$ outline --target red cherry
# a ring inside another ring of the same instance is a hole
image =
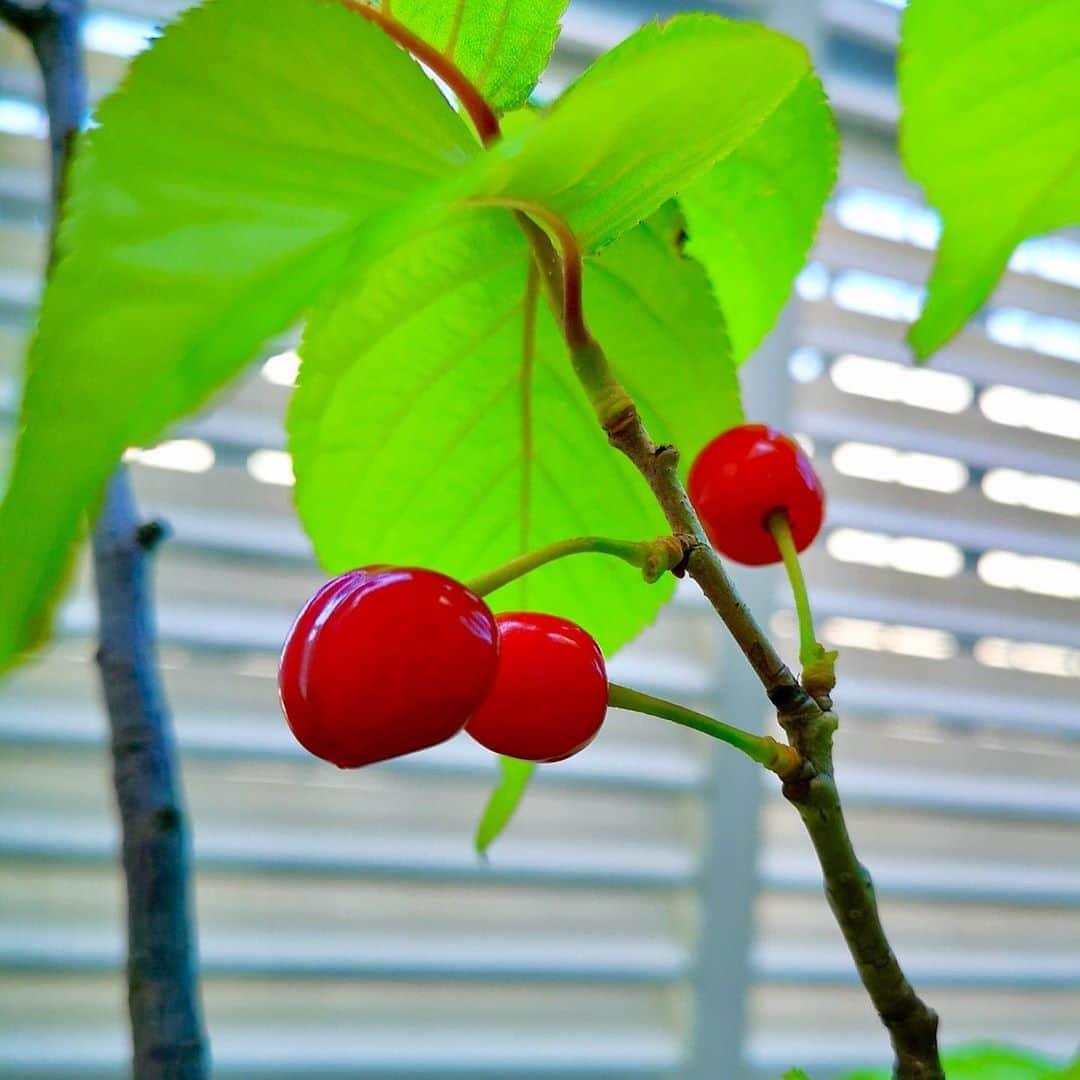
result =
[[[519,759],[538,762],[553,762],[568,758],[586,747],[598,733],[606,713],[608,690],[605,662],[601,650],[592,637],[575,623],[552,615],[532,613],[507,613],[496,616],[501,639],[498,670],[491,693],[466,724],[466,731],[489,750]]]
[[[328,581],[308,602],[289,631],[279,662],[279,689],[283,710],[294,736],[310,753],[346,769],[403,755],[441,743],[458,733],[492,686],[498,663],[498,634],[494,617],[483,600],[457,581],[430,570],[379,566],[357,569]]]
[[[696,457],[688,477],[688,494],[713,545],[720,553],[742,564],[759,565],[780,562],[780,554],[765,521],[771,512],[783,508],[787,513],[796,549],[802,552],[814,539],[822,526],[825,497],[823,487],[803,449],[793,440],[764,424],[749,424],[730,429],[712,440]]]

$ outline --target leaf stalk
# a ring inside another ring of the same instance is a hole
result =
[[[377,26],[393,40],[429,69],[449,87],[469,117],[482,144],[487,148],[502,136],[497,115],[475,85],[462,72],[453,59],[414,33],[391,15],[389,3],[382,10],[360,0],[337,0],[346,8]]]

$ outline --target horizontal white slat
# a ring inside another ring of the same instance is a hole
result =
[[[544,781],[570,785],[678,791],[700,789],[706,777],[704,758],[672,748],[651,747],[646,755],[617,745],[597,747],[587,755],[577,756],[544,775]],[[184,756],[224,760],[305,762],[308,757],[277,717],[243,718],[231,713],[215,714],[203,711],[196,715],[185,715],[179,725],[178,742]],[[100,711],[87,708],[53,708],[0,696],[0,745],[65,749],[104,749],[108,737]],[[415,755],[382,764],[379,769],[409,773],[455,775],[496,779],[496,768],[491,754],[469,740],[458,739]],[[607,724],[619,724],[618,716],[613,712]]]
[[[1021,956],[1038,956],[1048,952],[1074,955],[1080,951],[1080,909],[1039,908],[957,902],[935,903],[890,897],[883,902],[882,916],[895,950],[906,963],[929,950],[944,957],[1012,953]],[[765,891],[756,899],[755,912],[758,928],[757,944],[769,948],[834,948],[845,952],[844,943],[823,893],[814,899],[803,894]]]
[[[986,586],[971,572],[947,580],[837,562],[817,553],[807,561],[809,577],[816,582],[813,594],[819,612],[910,625],[939,628],[974,637],[999,635],[1006,616],[1010,635],[1023,639],[1080,647],[1080,630],[1073,618],[1072,601]]]
[[[1045,949],[1040,951],[909,948],[901,949],[904,970],[914,984],[927,988],[944,986],[969,989],[1006,988],[1017,993],[1033,990],[1080,990],[1080,955]],[[850,954],[842,947],[785,942],[759,943],[754,952],[755,972],[760,979],[770,982],[815,985],[860,985]]]
[[[469,880],[586,886],[592,888],[663,888],[688,885],[697,879],[697,868],[692,854],[662,845],[528,845],[519,842],[506,846],[489,863],[478,859],[465,834],[458,838],[426,837],[414,833],[343,838],[314,837],[308,829],[287,833],[228,832],[208,825],[197,832],[195,846],[196,865],[201,869],[294,874],[331,877],[362,875],[366,877]],[[6,818],[0,825],[0,858],[101,863],[111,861],[118,856],[115,830],[105,825],[74,825],[64,822]]]
[[[417,980],[606,983],[671,983],[687,975],[690,963],[686,950],[669,941],[534,938],[457,937],[442,940],[423,933],[402,937],[338,938],[326,935],[267,939],[233,933],[221,941],[204,932],[200,939],[201,965],[206,978]],[[904,965],[910,979],[920,986],[977,989],[1007,987],[1013,990],[1080,990],[1080,956],[1057,951],[917,948],[902,949]],[[0,936],[0,969],[26,974],[119,972],[124,964],[123,942],[119,933],[75,932],[65,926],[49,932],[33,926],[8,926]],[[847,951],[841,947],[778,941],[756,945],[753,960],[755,977],[766,982],[816,985],[858,985],[858,977]]]
[[[980,468],[1007,467],[1080,480],[1080,460],[1074,440],[991,423],[975,410],[945,417],[938,412],[843,394],[822,378],[799,389],[797,417],[798,430],[834,443],[848,440],[888,445],[895,448],[953,457]]]
[[[688,854],[661,847],[599,845],[558,851],[521,843],[509,844],[489,866],[479,863],[464,843],[454,847],[443,838],[427,840],[412,834],[400,836],[359,836],[346,843],[303,834],[263,836],[250,832],[235,834],[206,827],[196,837],[196,858],[200,868],[331,876],[360,874],[392,878],[469,879],[491,875],[492,880],[600,887],[666,887],[690,884],[697,873]],[[878,857],[872,859],[874,881],[881,895],[912,899],[1061,906],[1080,905],[1080,871],[1068,867],[1050,868],[1019,864]],[[32,860],[104,861],[114,857],[115,839],[112,829],[32,820],[7,820],[0,825],[0,857]],[[763,853],[760,870],[763,883],[770,888],[818,894],[821,889],[820,869],[812,856],[772,850]]]
[[[948,771],[910,770],[863,763],[844,771],[843,790],[846,803],[1016,818],[1034,821],[1080,821],[1080,793],[1074,784],[1007,776],[967,776]],[[690,753],[652,746],[647,753],[603,745],[542,775],[545,783],[650,790],[696,790],[705,782],[704,759]],[[218,760],[269,761],[305,761],[305,753],[280,724],[205,714],[183,717],[178,740],[184,755]],[[103,719],[88,710],[64,711],[0,701],[0,745],[70,749],[103,749],[106,739]],[[467,740],[454,740],[430,751],[380,765],[380,769],[418,775],[435,774],[495,777],[491,755]],[[770,777],[762,777],[771,791],[774,786]]]
[[[935,355],[930,363],[933,368],[966,376],[978,384],[1004,383],[1035,391],[1074,397],[1080,396],[1080,366],[1059,358],[1026,349],[1015,348],[991,341],[977,323],[970,325]],[[903,338],[908,327],[904,322],[839,308],[827,299],[801,302],[802,325],[800,335],[803,341],[829,354],[855,353],[897,362],[911,362],[913,354]],[[857,399],[859,409],[869,402]],[[1000,429],[1000,435],[1005,438],[1009,429]],[[932,414],[940,423],[942,414]],[[903,406],[891,405],[899,411]]]
[[[437,1030],[421,1027],[395,1032],[355,1030],[351,1033],[278,1029],[245,1032],[222,1031],[214,1038],[214,1076],[235,1080],[293,1080],[298,1076],[317,1078],[461,1078],[514,1078],[518,1080],[587,1077],[665,1077],[677,1066],[681,1054],[675,1039],[658,1033],[621,1031],[581,1036],[560,1032],[559,1037],[503,1029]],[[61,1043],[42,1043],[41,1036],[0,1036],[0,1076],[16,1080],[121,1080],[127,1055],[121,1033],[74,1032]]]
[[[561,939],[553,934],[498,936],[487,933],[440,938],[421,930],[407,936],[391,937],[384,934],[346,937],[316,932],[300,936],[275,935],[271,938],[232,931],[226,938],[205,932],[200,935],[201,968],[207,978],[414,980],[605,983],[668,983],[686,976],[690,962],[685,949],[670,941],[571,936]],[[120,932],[74,931],[67,926],[43,931],[39,926],[6,925],[0,932],[0,970],[24,973],[89,973],[121,971],[124,961],[124,944]]]
[[[964,775],[952,771],[900,770],[885,766],[862,763],[842,770],[842,792],[845,805],[910,810],[938,813],[1000,817],[1035,822],[1080,822],[1080,790],[1072,783],[1037,780],[1019,780],[1014,777],[982,774]]]
[[[160,641],[197,650],[278,653],[296,611],[238,610],[234,607],[216,607],[173,604],[158,611],[157,622]],[[698,666],[674,656],[654,658],[645,669],[629,650],[612,659],[609,672],[613,682],[627,676],[650,692],[673,691],[685,695],[702,694],[711,683]],[[59,629],[65,634],[87,636],[96,632],[96,612],[89,598],[81,598],[64,605],[59,618]]]
[[[248,558],[260,557],[311,565],[313,558],[311,542],[296,521],[283,521],[279,518],[253,519],[252,515],[242,515],[186,507],[182,508],[159,508],[160,515],[168,526],[170,544],[175,543],[205,551]]]
[[[827,213],[821,224],[814,253],[815,260],[835,271],[858,269],[921,287],[928,280],[934,259],[932,251],[880,237],[857,232],[841,225],[833,215]],[[994,291],[991,303],[995,306],[1016,306],[1036,313],[1058,318],[1076,319],[1080,299],[1077,290],[1064,284],[1009,270],[1004,275]]]
[[[3,254],[3,268],[5,273],[13,273],[26,276],[31,280],[40,278],[45,266],[45,251],[44,228],[32,222],[14,222],[0,218],[0,250]]]
[[[877,855],[871,859],[873,880],[880,895],[922,900],[1009,904],[1036,906],[1075,906],[1080,904],[1080,870],[1070,867],[1048,868],[1015,863],[976,862],[963,859],[937,862],[919,858],[885,857]],[[819,866],[812,857],[771,850],[762,855],[760,869],[763,883],[771,888],[820,893],[822,886]]]
[[[1080,561],[1080,533],[1076,518],[997,503],[987,499],[976,485],[950,494],[934,493],[897,484],[856,479],[838,474],[829,461],[828,446],[815,451],[815,467],[827,491],[826,529],[843,526],[900,536],[908,535],[947,541],[975,554],[995,547],[1013,552]]]
[[[862,763],[843,771],[844,800],[850,804],[928,810],[936,812],[998,816],[1035,821],[1080,821],[1080,793],[1073,783],[980,774],[968,777],[948,771],[912,770]],[[649,790],[696,790],[705,782],[705,762],[701,757],[674,748],[650,747],[647,753],[617,745],[602,745],[543,774],[544,783],[607,788]],[[179,728],[179,744],[185,756],[252,761],[305,761],[307,756],[279,722],[238,719],[235,715],[202,713],[184,717]],[[104,748],[106,738],[103,718],[88,709],[57,710],[0,698],[0,745],[73,750]],[[472,742],[457,739],[429,751],[380,765],[379,769],[421,776],[432,774],[495,778],[492,756]],[[774,787],[770,777],[762,776],[770,792]],[[608,724],[619,723],[613,715]]]
[[[1001,728],[1016,732],[1075,740],[1080,733],[1080,704],[1066,686],[1057,697],[1035,700],[1017,691],[1009,692],[1007,685],[1015,676],[1011,673],[994,673],[1005,687],[999,692],[986,687],[991,672],[974,664],[953,660],[948,664],[950,678],[961,668],[964,679],[952,678],[952,686],[945,683],[945,672],[938,676],[928,673],[928,661],[916,662],[902,658],[863,657],[860,653],[858,666],[849,659],[838,695],[841,710],[848,708],[871,714],[915,714],[973,727]]]

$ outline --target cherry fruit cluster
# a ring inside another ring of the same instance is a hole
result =
[[[529,761],[550,762],[570,757],[590,744],[603,723],[608,698],[604,658],[594,639],[576,624],[556,616],[527,612],[493,615],[484,600],[458,581],[428,569],[371,566],[345,573],[325,584],[302,609],[285,642],[279,669],[279,687],[284,714],[297,740],[311,753],[343,768],[354,768],[435,746],[464,730],[493,752]]]
[[[432,747],[465,730],[486,749],[534,763],[564,760],[585,748],[597,735],[606,714],[608,687],[604,658],[595,640],[577,624],[553,615],[528,612],[493,614],[483,599],[464,584],[433,570],[379,565],[352,570],[329,581],[308,602],[291,628],[280,659],[279,684],[282,707],[295,737],[311,754],[344,768],[354,768]],[[824,490],[807,456],[794,441],[764,425],[752,423],[718,435],[698,456],[689,473],[688,492],[712,544],[724,555],[751,566],[781,561],[774,520],[781,513],[798,552],[810,544],[822,526]]]

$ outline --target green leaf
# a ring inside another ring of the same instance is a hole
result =
[[[977,1044],[952,1050],[942,1057],[948,1080],[1053,1080],[1059,1067],[1044,1057],[1024,1050],[992,1044]],[[892,1074],[891,1068],[874,1071],[861,1071],[850,1075],[846,1080],[891,1080]]]
[[[765,27],[709,15],[687,15],[644,27],[591,66],[552,107],[542,122],[509,136],[471,164],[447,188],[444,199],[510,199],[542,204],[567,220],[585,249],[593,252],[639,222],[748,139],[773,112],[781,107],[811,67],[803,45]]]
[[[836,178],[838,146],[835,122],[818,78],[808,72],[761,127],[718,165],[688,187],[679,197],[689,232],[688,251],[704,264],[725,315],[736,363],[740,363],[758,346],[781,312],[812,243],[821,213]]]
[[[278,0],[269,19],[263,0],[214,0],[179,19],[150,50],[136,59],[122,89],[100,105],[98,128],[84,140],[73,167],[72,190],[61,234],[62,259],[48,288],[30,357],[15,462],[0,514],[0,564],[5,570],[0,599],[0,671],[39,637],[85,513],[94,506],[105,479],[126,446],[153,442],[166,425],[193,410],[251,359],[261,341],[286,328],[339,275],[365,219],[445,175],[476,152],[474,139],[419,67],[375,27],[336,4]]]
[[[475,843],[478,853],[484,856],[490,846],[506,828],[515,813],[535,769],[534,763],[503,756],[498,757],[501,776],[486,805],[477,828]]]
[[[559,32],[559,21],[568,0],[393,0],[392,4],[384,0],[383,9],[450,58],[497,111],[506,111],[522,105],[531,93],[548,61]]]
[[[1018,4],[1008,0],[912,0],[904,17],[899,72],[902,157],[911,176],[923,185],[928,199],[942,215],[943,231],[924,310],[908,336],[917,354],[925,358],[955,334],[989,296],[1016,245],[1024,239],[1080,220],[1080,86],[1075,59],[1080,48],[1080,13],[1074,0],[1045,0],[1036,4]]]
[[[532,548],[580,534],[646,539],[665,530],[665,522],[641,477],[608,444],[572,372],[564,344],[548,308],[530,296],[531,259],[524,237],[507,212],[485,209],[438,222],[373,265],[331,306],[313,315],[301,352],[304,359],[289,419],[299,512],[321,561],[331,572],[382,561],[431,566],[466,580]],[[592,327],[656,438],[679,442],[688,460],[717,431],[739,421],[738,392],[721,318],[699,265],[680,256],[674,242],[680,222],[671,207],[586,264],[585,301]],[[587,627],[608,655],[647,625],[673,588],[670,578],[648,587],[624,563],[598,555],[582,555],[552,563],[489,598],[496,609],[525,607],[557,613]]]
[[[782,1080],[810,1080],[808,1074],[804,1071],[800,1069],[791,1069],[784,1074]]]
[[[1077,1056],[1059,1072],[1054,1073],[1050,1080],[1080,1080],[1080,1051],[1078,1051]]]

